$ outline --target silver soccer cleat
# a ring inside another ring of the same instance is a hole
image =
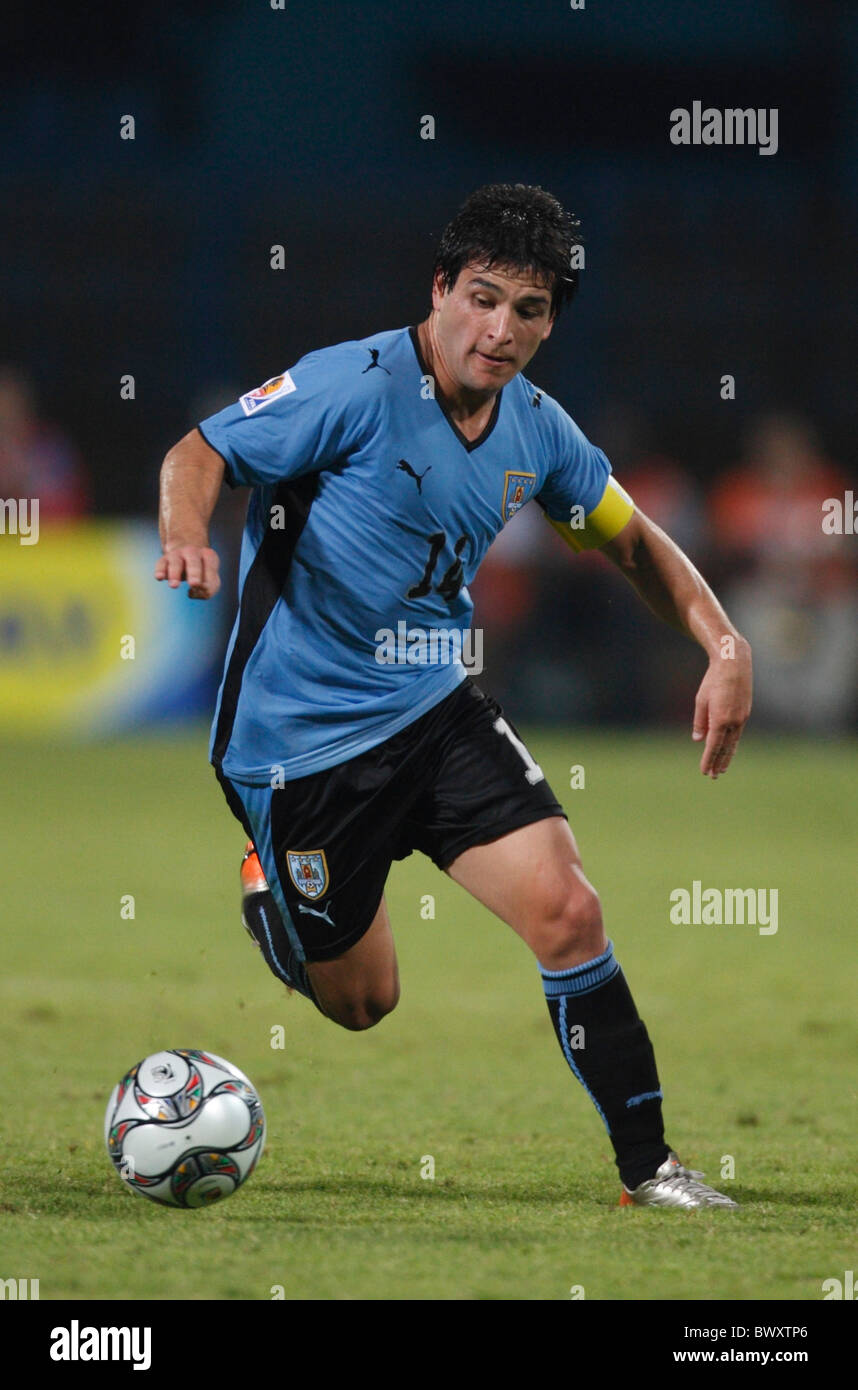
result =
[[[675,1152],[671,1151],[652,1179],[645,1181],[631,1191],[624,1186],[619,1205],[679,1207],[689,1209],[712,1207],[734,1209],[738,1207],[738,1203],[700,1181],[704,1175],[700,1171],[685,1169]]]

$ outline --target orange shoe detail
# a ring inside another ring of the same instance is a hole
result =
[[[269,888],[253,843],[250,840],[246,847],[241,866],[241,881],[242,893],[244,897],[256,892],[264,891]]]

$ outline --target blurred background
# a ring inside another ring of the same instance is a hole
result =
[[[858,723],[858,527],[850,522],[856,478],[858,5],[850,0],[722,0],[716,7],[683,0],[491,3],[442,0],[422,8],[389,4],[156,2],[135,8],[54,6],[10,12],[3,32],[0,201],[0,728],[90,737],[209,713],[235,605],[235,554],[248,493],[223,496],[214,521],[226,582],[214,604],[187,603],[154,584],[158,471],[166,449],[198,421],[317,347],[418,321],[427,314],[433,250],[443,227],[472,188],[499,180],[543,184],[582,219],[587,257],[577,298],[527,371],[607,453],[621,482],[701,567],[756,650],[756,725],[821,733],[853,731]],[[603,558],[569,553],[530,504],[495,544],[472,590],[485,641],[484,683],[519,721],[608,724],[688,723],[703,657],[692,644],[655,623]],[[670,110],[703,106],[778,109],[778,150],[671,144]],[[271,247],[284,247],[283,269],[271,269]]]
[[[858,528],[854,523],[858,339],[858,0],[436,0],[431,4],[289,0],[156,0],[130,5],[44,1],[6,11],[0,41],[0,734],[0,1054],[26,1103],[0,1106],[2,1277],[41,1277],[41,1298],[267,1299],[279,1284],[290,1298],[566,1298],[580,1278],[589,1299],[641,1299],[658,1267],[661,1299],[814,1299],[855,1264],[855,977]],[[607,453],[622,484],[698,563],[755,647],[756,705],[735,769],[715,787],[700,776],[689,724],[704,655],[655,621],[601,555],[574,556],[530,504],[502,532],[472,588],[489,690],[503,701],[565,805],[664,1069],[671,1141],[713,1181],[730,1155],[747,1218],[701,1244],[673,1228],[619,1229],[611,1152],[597,1115],[556,1049],[533,963],[522,941],[419,854],[394,866],[386,886],[404,985],[403,1004],[380,1030],[348,1034],[280,987],[239,929],[239,866],[245,840],[205,759],[205,738],[235,605],[235,558],[248,492],[224,490],[213,528],[226,582],[216,601],[199,604],[156,583],[158,474],[165,451],[200,420],[321,346],[419,322],[429,310],[432,258],[440,232],[472,189],[495,180],[542,184],[581,218],[587,256],[577,297],[527,371]],[[247,1071],[265,1098],[270,1148],[246,1192],[188,1225],[123,1192],[103,1152],[103,1111],[114,1082],[147,1052],[187,1045],[215,1050]],[[780,931],[672,922],[671,893],[695,882],[780,893]],[[672,144],[670,112],[693,105],[778,110],[778,150]],[[424,1154],[438,1156],[437,1185],[418,1176]]]

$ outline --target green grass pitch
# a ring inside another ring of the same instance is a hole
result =
[[[267,1300],[281,1292],[286,1299],[568,1299],[575,1285],[590,1299],[821,1299],[821,1282],[856,1267],[854,1148],[856,1093],[855,945],[856,857],[855,744],[747,737],[730,773],[714,785],[697,773],[699,751],[685,734],[525,733],[569,815],[590,877],[601,893],[608,929],[655,1044],[665,1093],[668,1137],[688,1164],[740,1199],[739,1213],[619,1210],[617,1173],[601,1122],[556,1047],[533,959],[517,938],[418,854],[394,868],[387,888],[404,986],[400,1007],[374,1030],[353,1035],[323,1020],[304,999],[287,997],[247,940],[238,922],[238,867],[244,840],[206,763],[205,731],[88,748],[5,746],[2,809],[2,1147],[0,1151],[0,1278],[39,1278],[41,1298]],[[221,1206],[193,1213],[163,1209],[125,1191],[103,1153],[102,1120],[108,1093],[125,1069],[150,1051],[176,1045],[213,1049],[245,1069],[261,1093],[270,1129],[267,1150],[248,1185]],[[750,926],[671,926],[668,894],[696,879],[706,886],[778,889],[780,929],[767,937]],[[586,786],[570,789],[570,765],[584,765]],[[122,920],[119,900],[134,895],[135,919]],[[420,917],[426,894],[435,895],[435,919]],[[727,1154],[735,1161],[735,1179],[719,1178]]]

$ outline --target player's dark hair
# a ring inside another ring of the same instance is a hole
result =
[[[443,287],[449,291],[453,288],[463,267],[472,263],[487,267],[507,267],[516,272],[530,272],[545,280],[552,291],[551,312],[555,314],[574,297],[578,283],[578,270],[572,267],[573,250],[582,244],[579,234],[580,222],[565,210],[554,196],[540,187],[521,184],[494,184],[480,187],[468,197],[442,234],[436,254],[433,275],[441,272]]]

